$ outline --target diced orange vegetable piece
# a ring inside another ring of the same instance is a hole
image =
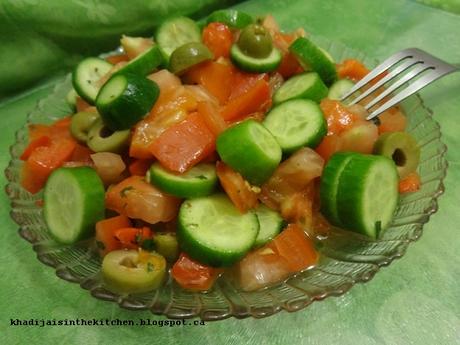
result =
[[[407,123],[407,119],[405,115],[397,108],[392,108],[387,111],[383,113],[379,116],[380,124],[378,128],[380,134],[387,132],[404,131],[406,127]]]
[[[132,249],[137,249],[142,245],[144,241],[153,237],[152,231],[147,227],[140,228],[128,227],[124,227],[116,230],[114,234],[115,238],[120,242],[121,248]]]
[[[328,127],[328,135],[335,134],[339,134],[343,131],[354,126],[358,123],[361,123],[365,121],[358,115],[354,113],[349,111],[341,102],[335,100],[331,100],[326,98],[321,101],[320,106],[323,113],[326,118]]]
[[[123,248],[122,247],[120,242],[115,236],[115,231],[122,228],[128,228],[132,226],[131,222],[127,216],[120,215],[115,217],[104,219],[96,223],[96,234],[95,236],[96,244],[102,257],[111,251]]]
[[[214,55],[215,60],[220,57],[229,57],[231,48],[233,41],[233,36],[231,31],[228,26],[222,23],[216,22],[212,22],[207,25],[203,30],[202,35],[202,40],[205,45],[209,48]]]
[[[341,137],[335,134],[333,134],[324,137],[321,142],[315,149],[316,152],[326,161],[328,161],[331,156],[335,153],[341,150]]]
[[[219,100],[222,105],[227,101],[234,87],[232,77],[235,69],[229,64],[220,63],[212,61],[210,62],[200,64],[190,69],[184,76],[185,81],[190,84],[198,84],[202,86]]]
[[[159,136],[152,144],[149,148],[152,153],[164,167],[177,172],[184,172],[199,162],[215,150],[215,136],[208,128],[198,113],[192,113],[182,122],[170,127]]]
[[[149,223],[154,224],[160,222],[166,222],[175,218],[180,204],[180,199],[164,193],[149,183],[141,176],[130,176],[119,183],[110,187],[107,191],[105,197],[105,202],[106,208],[135,219],[140,219]]]
[[[242,214],[253,208],[257,207],[258,203],[258,195],[252,189],[249,183],[238,173],[221,161],[216,162],[216,169],[217,175],[222,186],[228,196],[232,202]]]
[[[271,102],[271,95],[269,83],[263,79],[260,79],[250,88],[243,94],[231,100],[222,108],[221,113],[222,117],[226,120],[236,120],[270,106]]]
[[[419,174],[415,172],[413,172],[403,179],[400,180],[399,185],[399,193],[408,193],[415,192],[419,190],[421,185],[421,180]]]
[[[77,143],[72,155],[70,159],[70,161],[84,163],[88,165],[92,165],[91,154],[95,153],[94,152],[86,146]]]
[[[267,245],[287,261],[291,272],[297,272],[312,266],[316,264],[318,260],[318,254],[315,249],[313,243],[305,234],[299,225],[293,224],[289,224],[287,228],[286,228]]]
[[[370,71],[361,61],[354,59],[346,59],[341,63],[336,66],[337,68],[338,75],[340,79],[347,78],[355,82],[359,81],[361,79],[367,75]],[[388,73],[384,72],[379,75],[375,78],[371,80],[371,83],[375,83],[382,78]]]
[[[227,128],[227,124],[221,116],[219,110],[212,104],[208,102],[198,102],[197,110],[203,120],[209,129],[213,132],[216,137]]]
[[[212,286],[220,273],[222,273],[222,269],[219,269],[204,265],[192,259],[184,253],[181,253],[178,260],[176,261],[171,270],[171,274],[173,278],[182,288],[191,290],[200,291],[209,290]]]
[[[118,54],[116,55],[108,56],[105,60],[110,63],[114,65],[120,62],[127,61],[129,61],[129,58],[127,54]]]
[[[129,171],[131,175],[143,176],[147,175],[146,174],[153,162],[153,160],[145,159],[134,159],[129,166]]]
[[[43,146],[49,146],[51,143],[51,137],[47,136],[44,135],[32,140],[23,152],[21,156],[20,157],[21,160],[27,160],[33,151],[37,148]]]
[[[32,193],[38,192],[45,184],[47,179],[51,172],[61,166],[71,157],[76,145],[75,141],[66,138],[53,140],[49,146],[42,146],[38,147],[32,152],[22,168],[22,172],[21,185],[27,190]]]

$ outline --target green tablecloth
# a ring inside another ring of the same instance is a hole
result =
[[[12,326],[10,319],[84,319],[137,320],[141,318],[156,320],[163,319],[146,312],[133,312],[121,309],[115,304],[96,300],[78,286],[55,277],[54,270],[38,262],[29,244],[18,237],[16,224],[9,218],[9,207],[6,195],[0,194],[1,245],[0,260],[0,343],[5,344],[170,344],[322,344],[385,344],[389,345],[426,344],[460,344],[460,261],[459,257],[460,237],[459,229],[460,173],[459,131],[460,127],[460,73],[449,76],[423,91],[422,95],[441,125],[444,141],[448,146],[449,169],[446,181],[446,193],[440,199],[439,210],[425,227],[421,239],[410,246],[406,255],[378,273],[371,282],[356,286],[343,296],[314,303],[306,309],[292,314],[283,312],[265,319],[232,319],[201,325],[188,325],[172,327],[140,326]],[[238,6],[253,13],[273,13],[285,29],[292,29],[302,25],[311,33],[335,39],[377,58],[382,58],[402,48],[418,46],[448,61],[460,63],[460,16],[405,0],[380,1],[362,0],[283,0],[251,0]],[[9,161],[8,146],[13,143],[14,133],[25,121],[26,113],[33,108],[36,101],[50,92],[50,84],[46,84],[0,104],[0,169],[3,170]],[[34,0],[17,0],[22,3],[39,2]],[[1,175],[0,185],[4,185],[6,179]]]

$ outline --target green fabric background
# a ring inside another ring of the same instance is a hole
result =
[[[89,327],[10,327],[10,318],[29,319],[55,318],[162,319],[147,312],[132,312],[121,309],[115,304],[96,300],[78,286],[55,277],[54,270],[38,262],[30,245],[18,237],[16,224],[10,219],[8,199],[5,194],[0,194],[0,245],[0,343],[5,344],[192,344],[354,344],[418,345],[427,344],[460,344],[460,258],[460,211],[460,159],[459,146],[460,72],[449,76],[422,91],[422,96],[441,125],[444,141],[448,147],[449,170],[446,180],[446,192],[440,199],[439,210],[425,227],[421,239],[410,246],[406,255],[378,273],[369,283],[357,285],[343,296],[314,303],[306,309],[292,314],[283,312],[265,319],[229,319],[200,326],[158,327]],[[375,1],[371,0],[283,0],[251,0],[237,6],[253,13],[273,13],[282,26],[288,30],[301,26],[311,33],[335,39],[378,59],[383,58],[400,49],[414,46],[422,48],[448,61],[460,63],[460,16],[406,0]],[[36,101],[48,94],[52,86],[52,80],[24,93],[5,100],[0,105],[0,171],[5,168],[9,160],[8,147],[14,140],[14,132],[23,125],[27,112],[33,108]],[[36,20],[32,24],[44,32],[50,27],[50,34],[75,35],[75,27],[58,26],[51,18],[49,22]],[[128,17],[131,24],[115,23],[110,28],[114,34],[143,24],[144,12],[140,10]],[[11,78],[11,65],[6,67],[3,48],[0,54],[0,86]],[[24,68],[21,85],[32,82],[26,74],[33,57],[25,57],[14,66]],[[0,13],[14,4],[33,5],[37,0],[3,0],[0,4]],[[24,45],[36,44],[42,52],[48,52],[46,43],[35,42],[35,36]],[[32,12],[50,14],[49,7],[37,5]],[[102,29],[88,26],[81,31],[82,36]],[[0,20],[1,38],[5,23]],[[5,185],[5,178],[0,175],[0,184]],[[16,15],[35,16],[16,11]],[[36,73],[39,62],[31,68]],[[11,15],[11,20],[23,20]],[[84,2],[98,4],[96,0]],[[59,61],[61,56],[52,54]],[[155,17],[154,10],[148,14]]]

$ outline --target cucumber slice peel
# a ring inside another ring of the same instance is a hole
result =
[[[164,168],[158,163],[154,163],[149,170],[148,178],[149,182],[153,184],[165,192],[179,197],[188,198],[211,195],[217,185],[217,177],[214,164],[200,164],[193,167],[185,173],[179,174],[171,172]]]
[[[227,197],[223,195],[218,194],[212,196],[186,200],[182,205],[179,212],[178,221],[179,219],[177,234],[181,248],[194,259],[202,263],[215,267],[229,266],[242,258],[252,247],[259,231],[259,223],[256,215],[251,211],[245,214],[241,214]]]
[[[274,103],[277,104],[292,99],[310,99],[317,102],[326,97],[328,93],[328,89],[316,72],[309,72],[294,76],[287,80],[275,93],[273,99]]]
[[[164,61],[163,55],[158,45],[154,45],[137,56],[126,64],[126,65],[119,69],[115,74],[124,74],[129,73],[136,74],[144,76],[152,72],[156,68],[161,65]]]
[[[75,168],[60,168],[54,171],[49,177],[45,187],[44,196],[44,217],[51,236],[59,243],[68,244],[74,243],[91,235],[96,222],[104,218],[105,207],[104,203],[105,191],[102,181],[94,170],[88,167],[79,167]]]
[[[277,69],[281,62],[282,56],[279,50],[275,48],[273,48],[270,54],[266,57],[262,58],[258,58],[252,57],[246,54],[241,50],[237,44],[233,44],[230,52],[231,58],[234,64],[242,70],[255,73],[261,73],[273,71]]]
[[[254,244],[254,247],[258,247],[264,245],[278,235],[285,226],[285,222],[279,213],[271,209],[264,205],[259,205],[254,211],[258,218],[260,226],[259,232]]]
[[[304,37],[298,37],[291,45],[289,49],[295,56],[299,62],[304,68],[313,70],[319,74],[324,82],[327,86],[331,85],[337,78],[337,71],[334,63],[328,55],[322,49],[318,47],[308,39]]]
[[[293,99],[282,103],[276,106],[269,112],[264,120],[263,125],[268,129],[278,142],[283,152],[289,154],[304,146],[316,147],[327,132],[327,126],[326,121],[321,110],[317,104],[311,100],[299,99]]]
[[[206,20],[207,24],[214,22],[219,22],[224,24],[231,28],[238,29],[244,29],[247,25],[251,24],[255,21],[252,16],[244,12],[232,9],[225,9],[223,10],[218,10],[210,14]]]

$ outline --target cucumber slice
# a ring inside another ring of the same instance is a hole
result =
[[[257,247],[261,246],[268,242],[278,235],[285,226],[285,222],[279,213],[271,209],[264,205],[259,205],[254,211],[257,215],[260,226],[258,235],[253,246]]]
[[[156,40],[161,49],[166,61],[168,62],[173,51],[184,44],[192,42],[201,42],[201,32],[196,22],[189,18],[180,16],[168,19],[161,24],[156,33]]]
[[[154,163],[149,170],[149,182],[153,184],[165,192],[179,197],[188,198],[204,196],[212,194],[217,184],[217,177],[214,164],[199,164],[182,174],[171,172],[164,168],[158,163]]]
[[[208,24],[212,22],[219,22],[224,24],[231,28],[236,29],[244,29],[247,25],[251,24],[255,21],[252,16],[244,12],[232,9],[225,9],[223,10],[219,10],[215,11],[208,16],[206,23]]]
[[[179,47],[171,54],[169,68],[170,71],[178,75],[180,75],[187,71],[191,67],[204,61],[213,59],[213,54],[204,44],[196,42],[190,42]]]
[[[93,57],[89,57],[80,62],[73,71],[72,76],[72,83],[75,90],[78,94],[81,97],[90,104],[94,104],[99,91],[100,87],[97,83],[102,76],[109,72],[113,65],[102,59]]]
[[[329,92],[327,96],[329,99],[336,100],[340,100],[343,95],[351,89],[354,85],[354,84],[351,80],[347,79],[342,79],[333,83],[329,90]]]
[[[340,174],[336,200],[338,214],[340,221],[345,229],[361,233],[372,238],[377,238],[390,224],[398,202],[398,185],[399,179],[397,170],[393,161],[387,157],[379,156],[357,154],[348,163]]]
[[[78,95],[74,88],[73,88],[67,93],[66,98],[66,102],[74,109],[76,109],[76,104]]]
[[[231,58],[234,64],[239,68],[244,71],[256,73],[261,73],[273,71],[277,69],[281,62],[282,56],[279,50],[274,47],[271,52],[267,57],[261,58],[257,58],[249,56],[243,52],[237,44],[233,44],[230,52]]]
[[[130,61],[124,66],[118,70],[115,74],[124,74],[128,73],[141,75],[144,76],[150,73],[156,68],[163,63],[163,55],[158,45],[153,46],[137,56],[132,60]]]
[[[328,86],[337,80],[337,73],[335,65],[331,58],[322,49],[318,47],[308,39],[304,37],[298,37],[291,45],[289,49],[296,57],[300,64],[306,69],[310,69],[318,73],[323,81]]]
[[[64,244],[72,244],[91,235],[94,230],[95,223],[104,218],[105,206],[104,202],[105,192],[102,181],[94,170],[88,167],[78,167],[74,168],[60,168],[54,171],[49,177],[44,190],[44,218],[52,237],[58,242]]]
[[[321,211],[331,224],[341,227],[342,225],[339,218],[336,201],[340,175],[343,171],[345,167],[355,155],[355,153],[347,152],[339,152],[332,155],[332,156],[327,163],[323,171],[321,178],[320,193],[321,207]]]
[[[273,108],[267,115],[263,122],[263,124],[271,133],[275,138],[282,149],[283,153],[289,154],[304,146],[316,147],[327,132],[327,124],[323,114],[318,104],[310,100],[298,99],[294,99],[282,103]]]
[[[259,185],[266,181],[272,174],[280,162],[282,154],[280,146],[271,133],[258,122],[254,120],[247,120],[228,129],[220,134],[217,140],[217,150],[222,160],[239,173],[252,184]]]
[[[275,93],[273,99],[274,103],[277,104],[292,99],[310,99],[317,102],[326,97],[328,93],[328,89],[316,72],[310,72],[294,76],[287,80]]]
[[[188,200],[183,203],[179,211],[177,236],[182,250],[188,254],[194,259],[200,262],[214,267],[229,266],[242,258],[252,247],[259,231],[259,224],[256,214],[250,211],[242,215],[225,195],[212,195],[214,196],[204,197]]]
[[[153,81],[144,77],[133,74],[117,74],[109,79],[100,90],[96,100],[96,107],[107,127],[114,131],[128,129],[143,118],[151,109],[159,96],[159,86]]]

